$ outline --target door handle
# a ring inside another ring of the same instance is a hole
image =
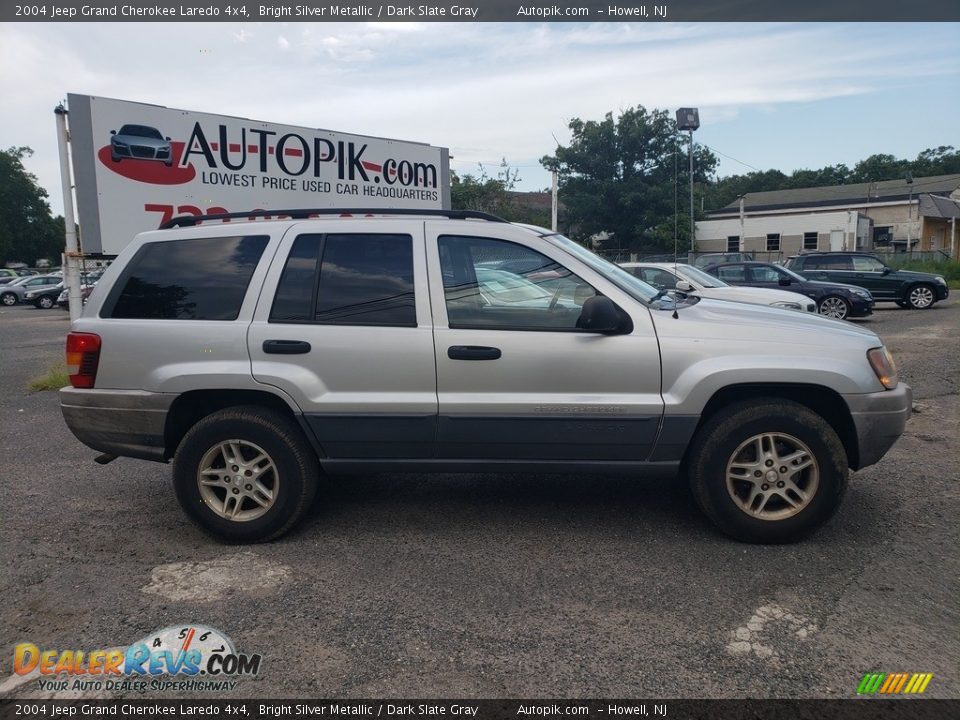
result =
[[[267,340],[263,342],[263,352],[269,354],[305,354],[311,352],[311,347],[310,342],[293,340]]]
[[[456,360],[495,360],[500,358],[502,354],[499,348],[483,346],[450,346],[448,349],[448,358]]]

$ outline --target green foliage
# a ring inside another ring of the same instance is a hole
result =
[[[31,266],[38,259],[45,258],[57,262],[63,247],[64,227],[62,217],[53,219],[47,199],[47,192],[38,186],[34,175],[26,171],[23,165],[23,159],[32,155],[33,151],[28,147],[12,147],[5,151],[0,151],[0,264],[10,261],[24,262]]]
[[[555,155],[542,157],[541,162],[547,169],[559,172],[560,196],[564,210],[561,223],[571,237],[585,243],[595,236],[607,237],[594,244],[600,248],[637,249],[672,246],[676,227],[681,247],[689,246],[689,168],[687,139],[677,132],[675,122],[666,110],[649,111],[640,105],[622,111],[615,119],[610,112],[600,121],[574,119],[569,122],[572,138],[569,147],[558,146]],[[699,194],[715,173],[717,159],[706,147],[694,145],[694,180]],[[700,208],[700,197],[696,197],[695,208]],[[675,203],[680,213],[674,217]]]
[[[549,226],[550,220],[550,212],[532,208],[524,204],[513,192],[516,184],[520,179],[519,170],[511,168],[504,158],[495,177],[490,177],[485,167],[481,163],[479,175],[467,174],[462,176],[452,173],[451,188],[451,204],[453,209],[482,211],[496,215],[512,222],[519,222]]]
[[[35,392],[57,390],[70,384],[68,375],[64,364],[60,363],[51,368],[46,374],[35,378],[30,381],[29,386],[30,390]]]
[[[884,256],[884,262],[894,268],[935,274],[944,277],[950,288],[960,288],[960,262],[945,260],[932,261],[928,260],[910,259],[906,253]]]
[[[776,170],[771,170],[730,176],[720,179],[709,188],[706,201],[707,209],[717,209],[731,203],[739,196],[747,193],[821,186],[874,182],[903,179],[908,171],[915,177],[960,174],[960,152],[951,146],[941,146],[920,152],[915,160],[898,159],[889,154],[875,154],[857,163],[852,170],[843,164],[828,166],[818,170],[800,169],[788,175]]]

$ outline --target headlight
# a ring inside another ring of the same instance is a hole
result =
[[[899,380],[895,363],[893,357],[884,346],[871,349],[867,352],[867,357],[870,364],[882,385],[887,389],[891,390],[897,387]]]
[[[865,289],[861,288],[851,288],[851,292],[856,295],[857,295],[866,299],[871,299],[872,297],[869,291]]]
[[[935,282],[939,284],[946,285],[946,283],[945,279],[941,276],[936,276],[935,278]]]
[[[37,291],[33,291],[25,293],[25,298],[32,298],[36,296],[37,295]]]
[[[801,306],[799,303],[784,301],[776,302],[770,304],[774,307],[776,307],[793,310],[802,310]]]

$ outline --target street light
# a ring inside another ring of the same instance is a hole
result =
[[[693,189],[694,185],[693,170],[693,131],[700,128],[699,113],[697,108],[681,108],[676,111],[677,130],[688,130],[690,143],[689,148],[690,201],[690,244],[689,261],[693,261],[695,234],[694,205]]]

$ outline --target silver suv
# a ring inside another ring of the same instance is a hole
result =
[[[911,389],[899,380],[892,358],[875,333],[846,323],[775,308],[667,295],[559,234],[471,211],[284,211],[284,220],[245,221],[238,215],[175,219],[162,229],[138,235],[105,273],[67,337],[67,360],[72,386],[60,391],[63,415],[74,434],[107,462],[119,455],[173,463],[173,486],[185,512],[205,530],[228,541],[269,541],[293,527],[310,506],[322,473],[501,471],[663,473],[688,477],[699,506],[726,533],[751,543],[798,540],[832,516],[843,494],[849,471],[876,463],[901,435],[911,408]]]

